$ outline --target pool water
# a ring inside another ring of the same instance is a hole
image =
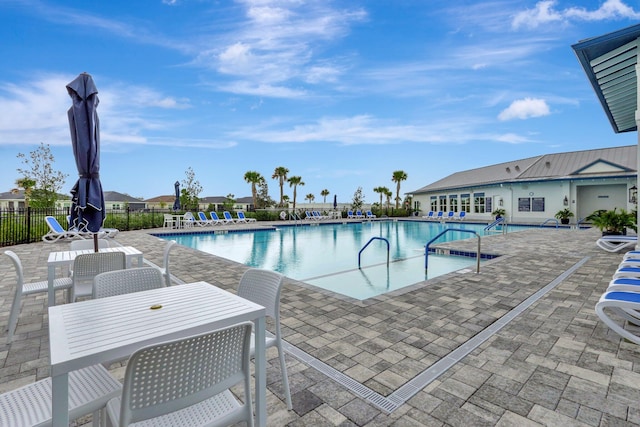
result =
[[[401,221],[376,221],[371,222],[340,224],[315,224],[311,226],[283,226],[273,230],[233,232],[223,234],[205,233],[184,234],[158,237],[176,240],[179,244],[254,267],[277,271],[288,277],[334,292],[361,300],[405,287],[437,276],[468,267],[475,272],[476,259],[472,257],[435,255],[430,253],[428,274],[425,275],[424,245],[447,228],[470,230],[482,235],[483,224],[449,224]],[[470,232],[447,232],[436,243],[474,237]],[[376,239],[363,251],[360,258],[362,268],[358,269],[358,254],[372,237],[383,237],[389,241],[389,268],[387,268],[387,246],[384,241]]]

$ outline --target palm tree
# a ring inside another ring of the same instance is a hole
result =
[[[293,210],[295,211],[296,206],[297,188],[298,185],[303,186],[304,184],[301,177],[299,176],[294,176],[287,179],[289,183],[290,187],[293,187]]]
[[[387,190],[385,193],[386,199],[387,209],[387,213],[388,215],[390,205],[391,197],[393,196],[393,192],[391,190]]]
[[[33,191],[36,184],[35,180],[25,177],[16,180],[15,182],[16,188],[12,189],[11,192],[13,194],[18,194],[21,187],[24,191],[24,197],[25,209],[29,209],[29,202]]]
[[[253,201],[254,210],[257,206],[257,185],[263,182],[264,178],[259,172],[253,171],[249,171],[245,173],[244,178],[245,181],[251,184],[251,188]]]
[[[380,187],[375,187],[373,190],[374,192],[379,193],[380,197],[380,202],[379,209],[380,207],[380,212],[382,212],[382,203],[383,195],[386,195],[387,192],[389,192],[389,190],[387,187],[379,186]]]
[[[323,189],[320,193],[320,194],[323,198],[323,204],[326,204],[326,198],[330,193],[328,189]]]
[[[305,199],[309,201],[309,203],[312,203],[314,201],[315,197],[312,193],[310,193],[305,196]]]
[[[287,168],[280,166],[276,167],[272,176],[272,179],[276,179],[279,181],[280,191],[280,206],[284,206],[284,194],[283,189],[285,181],[287,181],[287,174],[290,172]]]
[[[401,182],[407,179],[407,175],[404,171],[400,170],[398,170],[393,172],[392,181],[396,183],[397,184],[396,195],[396,209],[400,208],[399,207],[399,204],[401,199],[399,195],[400,194],[400,190]]]

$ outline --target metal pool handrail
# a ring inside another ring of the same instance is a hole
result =
[[[372,237],[363,247],[359,252],[358,257],[358,266],[359,270],[361,267],[361,254],[368,245],[374,240],[382,240],[386,242],[387,248],[387,269],[389,266],[389,260],[390,246],[389,242],[386,238],[378,237]]]
[[[481,244],[481,238],[479,234],[474,231],[470,230],[463,229],[447,228],[432,239],[425,245],[425,274],[427,274],[428,268],[428,259],[429,249],[430,245],[440,237],[446,233],[450,231],[456,231],[470,233],[474,234],[478,239],[477,253],[476,256],[477,262],[476,269],[476,273],[479,273],[480,268]]]
[[[550,218],[546,220],[541,224],[540,223],[540,227],[542,227],[546,224],[550,222],[555,222],[555,228],[559,228],[559,221],[556,219],[554,218]]]

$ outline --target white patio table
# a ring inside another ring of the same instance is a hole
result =
[[[265,308],[205,282],[187,284],[56,306],[49,308],[49,329],[52,387],[53,427],[68,426],[68,372],[95,364],[127,357],[140,348],[144,346],[227,327],[243,321],[253,321],[255,334],[255,396],[256,426],[265,427],[267,414],[266,407]],[[156,310],[150,307],[161,305]]]
[[[56,251],[50,253],[47,261],[48,271],[48,307],[55,306],[55,293],[53,285],[56,275],[56,268],[61,267],[70,267],[75,259],[77,255],[83,254],[94,253],[93,249],[86,249],[82,250]],[[130,268],[133,259],[137,259],[137,266],[142,268],[143,262],[143,253],[137,249],[131,246],[123,246],[119,247],[100,248],[99,252],[125,252],[127,268]]]

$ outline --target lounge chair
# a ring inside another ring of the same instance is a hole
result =
[[[433,219],[434,213],[433,211],[429,211],[427,214],[422,216],[423,220],[424,219],[430,220]]]
[[[615,272],[613,276],[613,279],[624,278],[639,278],[640,280],[640,266],[638,267],[619,267]]]
[[[202,211],[198,211],[200,212],[197,212],[198,217],[195,221],[197,225],[204,226],[206,226],[213,225],[211,220],[207,219],[206,215]]]
[[[55,217],[51,216],[45,216],[45,222],[49,228],[49,232],[42,237],[43,242],[52,243],[62,239],[63,240],[80,239],[84,239],[89,237],[88,233],[83,233],[78,231],[70,230],[65,230],[60,224]]]
[[[217,213],[213,211],[212,210],[209,214],[211,218],[211,224],[214,225],[220,225],[224,222],[217,216]]]
[[[191,212],[186,212],[183,216],[182,221],[181,223],[183,228],[189,228],[193,227],[196,223],[196,219],[195,218]]]
[[[455,213],[453,211],[449,211],[447,215],[447,219],[450,220],[454,220],[455,218],[454,219]]]
[[[461,211],[456,213],[458,214],[456,215],[455,215],[451,218],[454,220],[459,221],[463,221],[466,214],[466,212],[465,211]]]
[[[596,245],[602,249],[609,252],[618,252],[624,249],[629,248],[635,247],[637,243],[637,236],[613,235],[606,235],[608,236],[603,236],[596,241]]]
[[[607,289],[607,292],[613,291],[634,292],[640,292],[640,279],[636,278],[619,278],[611,280]]]
[[[245,223],[256,222],[258,221],[254,218],[248,218],[245,216],[243,211],[239,211],[236,213],[237,217],[236,222],[243,222]]]
[[[433,218],[437,220],[442,220],[444,215],[444,212],[442,211],[438,211],[436,216]]]
[[[324,220],[329,218],[329,216],[321,214],[319,211],[312,211],[312,214],[319,220]]]
[[[355,214],[355,218],[358,219],[363,219],[365,217],[360,210],[357,210]]]
[[[366,211],[366,218],[371,219],[377,218],[377,216],[373,214],[371,210],[367,210],[369,211]]]
[[[634,292],[606,291],[601,297],[595,307],[596,314],[607,326],[619,335],[635,343],[640,345],[640,337],[626,329],[613,319],[607,314],[610,312],[623,320],[622,325],[624,325],[624,320],[628,321],[636,325],[640,325],[640,293]]]
[[[353,211],[348,211],[347,214],[347,219],[354,219],[355,217],[353,213]]]
[[[226,224],[235,224],[236,222],[228,211],[224,211],[223,214],[224,218],[221,220]]]

